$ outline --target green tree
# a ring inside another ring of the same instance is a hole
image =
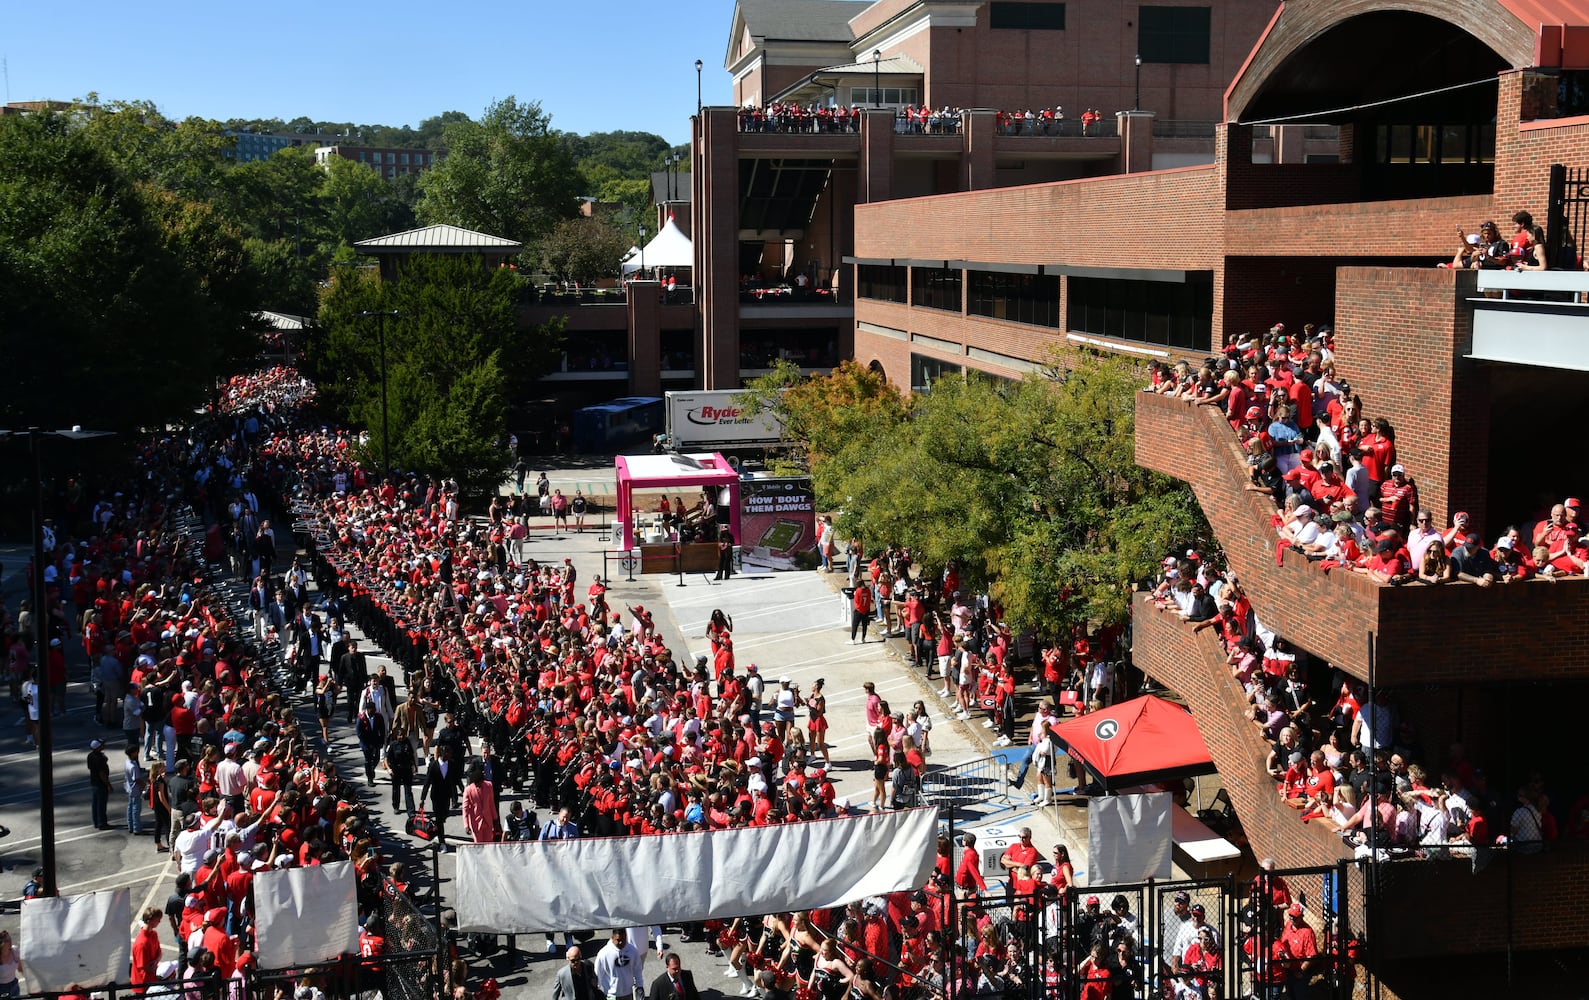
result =
[[[511,96],[490,106],[479,122],[465,120],[448,123],[441,133],[448,155],[421,175],[419,215],[425,223],[448,223],[531,244],[547,234],[556,222],[574,216],[584,183],[564,143],[550,130],[550,119],[534,101],[521,103]]]
[[[412,211],[401,199],[399,192],[369,165],[334,156],[328,159],[319,193],[328,251],[342,245],[350,245],[360,240],[412,227]]]
[[[383,282],[365,273],[338,274],[320,309],[319,330],[306,353],[306,369],[323,386],[323,401],[342,421],[370,430],[372,443],[365,457],[378,466],[381,455],[380,334],[385,334],[389,435],[394,466],[455,477],[469,493],[483,493],[496,485],[508,460],[505,445],[508,406],[528,383],[548,369],[561,340],[561,322],[524,330],[516,321],[520,278],[510,270],[483,267],[477,258],[447,256],[409,257],[398,280]],[[381,321],[357,313],[392,311],[400,315]]]
[[[551,274],[564,281],[586,283],[618,275],[620,260],[630,246],[622,232],[600,219],[577,217],[558,223],[540,245],[542,266]]]
[[[132,173],[109,153],[102,140],[72,116],[41,114],[0,118],[0,288],[0,353],[9,364],[10,390],[0,402],[0,425],[80,425],[126,431],[183,420],[212,397],[218,380],[257,354],[258,285],[240,234],[207,204],[184,198]]]
[[[1052,633],[1080,622],[1122,622],[1128,614],[1132,584],[1151,577],[1162,554],[1208,534],[1189,487],[1137,466],[1134,459],[1134,402],[1140,375],[1124,361],[1090,359],[1068,372],[1057,368],[1010,383],[981,376],[940,380],[931,391],[904,399],[879,391],[880,376],[848,364],[826,377],[797,381],[798,372],[780,370],[752,385],[742,401],[773,407],[804,445],[820,504],[838,512],[837,528],[864,538],[871,547],[892,543],[907,545],[921,564],[939,568],[953,559],[968,585],[988,588],[1015,625]],[[775,401],[766,393],[780,386],[788,388]]]

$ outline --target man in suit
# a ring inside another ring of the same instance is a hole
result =
[[[654,980],[648,996],[650,1000],[701,1000],[692,973],[682,968],[682,959],[677,952],[666,955],[665,971]]]
[[[358,649],[356,638],[348,637],[346,650],[335,664],[335,675],[345,692],[350,692],[347,701],[347,721],[352,724],[357,713],[359,695],[366,688],[369,676],[365,654]]]
[[[580,948],[576,944],[566,948],[567,962],[556,974],[551,1000],[598,1000],[597,993],[591,969],[583,960]]]
[[[444,745],[438,747],[428,766],[421,794],[421,809],[427,797],[433,805],[431,813],[438,826],[438,841],[445,845],[445,822],[461,792],[463,773],[462,764],[454,760],[451,748]]]

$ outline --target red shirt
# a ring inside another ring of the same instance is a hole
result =
[[[131,981],[134,985],[152,982],[158,979],[158,967],[161,960],[162,949],[158,932],[146,925],[139,929],[132,942]]]
[[[974,847],[969,847],[964,849],[959,867],[956,874],[956,885],[964,889],[976,888],[980,891],[987,891],[987,885],[980,871],[979,855]]]

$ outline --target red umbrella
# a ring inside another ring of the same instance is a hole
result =
[[[1216,772],[1215,767],[1194,719],[1184,707],[1154,696],[1144,696],[1069,720],[1051,729],[1057,743],[1098,781],[1105,791]]]

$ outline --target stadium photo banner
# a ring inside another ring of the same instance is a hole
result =
[[[742,564],[778,570],[799,568],[802,556],[814,561],[817,542],[814,491],[809,476],[744,480],[741,484],[740,544]]]
[[[763,827],[678,834],[458,846],[456,909],[462,933],[518,934],[591,930],[727,918],[777,911],[825,908],[865,897],[921,887],[934,868],[938,809],[926,808]],[[546,889],[526,892],[527,885]]]
[[[355,875],[351,861],[261,873],[254,878],[257,949],[256,956],[260,969],[273,970],[332,960],[358,950],[358,918]]]
[[[127,982],[130,967],[132,917],[129,890],[123,889],[63,897],[47,897],[24,900],[21,909],[21,955],[25,956],[25,976],[29,990],[36,992],[62,992],[74,987],[86,989]]]

